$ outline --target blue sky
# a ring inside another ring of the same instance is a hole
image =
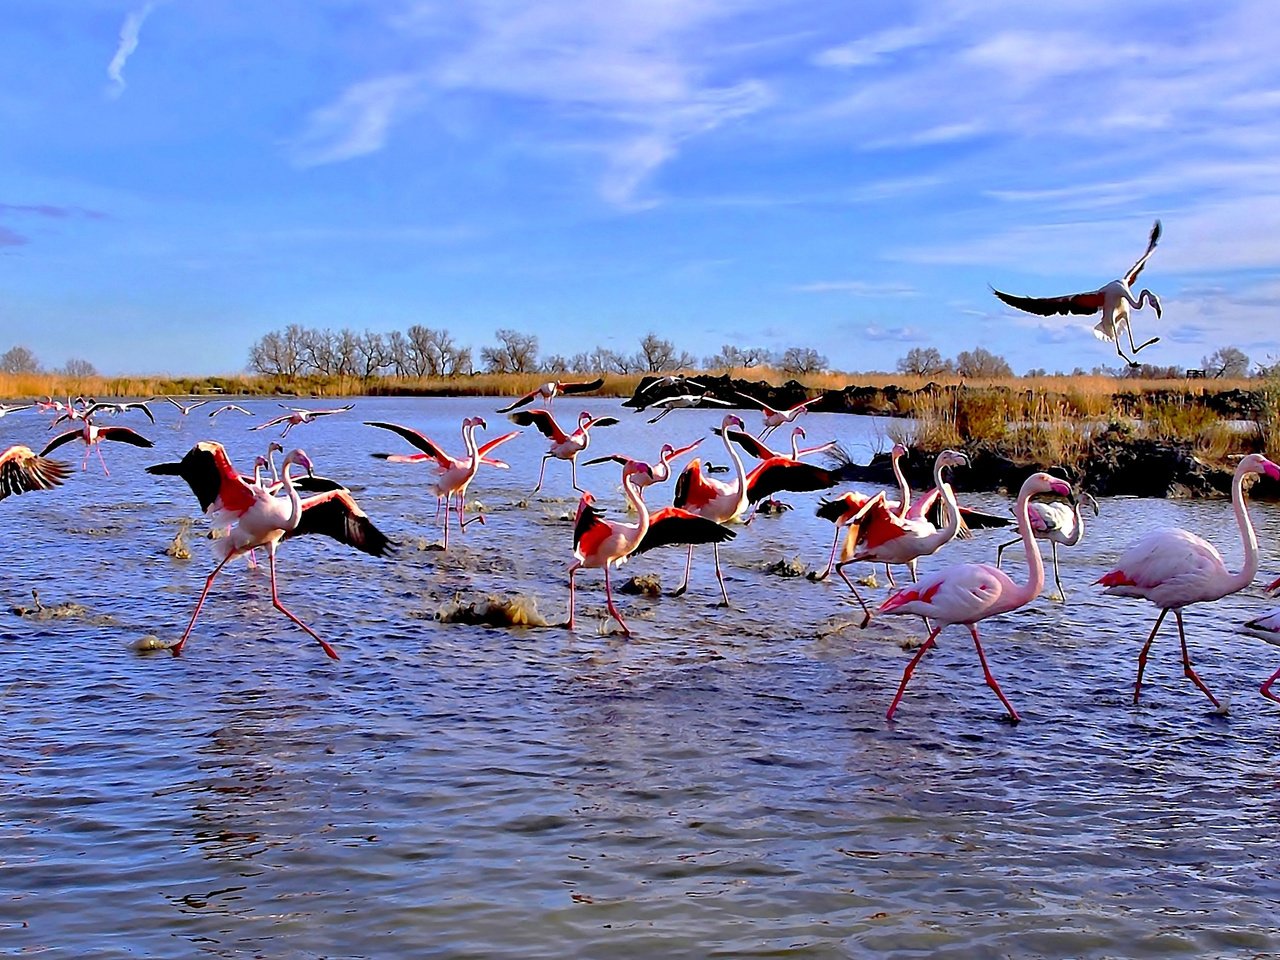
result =
[[[1192,365],[1218,345],[1235,344],[1257,359],[1280,355],[1280,32],[1270,3],[861,2],[845,0],[283,0],[257,4],[208,0],[5,0],[0,15],[0,344],[26,343],[50,366],[79,355],[106,372],[227,372],[242,369],[252,340],[287,323],[390,331],[423,322],[478,348],[501,326],[537,333],[544,355],[602,346],[629,351],[651,329],[701,358],[725,343],[818,347],[838,370],[889,369],[912,346],[936,346],[946,355],[981,344],[1007,356],[1016,369],[1090,367],[1116,358],[1088,333],[1089,318],[1038,319],[1003,308],[986,288],[1043,296],[1093,289],[1123,272],[1140,253],[1155,217],[1166,231],[1141,280],[1163,298],[1166,315],[1138,314],[1137,335],[1165,338],[1141,355],[1150,362]]]

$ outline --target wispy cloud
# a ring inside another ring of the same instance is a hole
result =
[[[1,225],[0,226],[0,247],[14,247],[26,245],[30,242],[29,238]]]
[[[907,342],[916,342],[925,339],[926,333],[922,330],[913,326],[885,327],[875,324],[864,326],[862,333],[866,339],[874,341]]]
[[[906,284],[848,280],[844,281],[820,281],[797,285],[793,289],[798,292],[811,293],[844,293],[864,297],[913,297],[919,293],[915,288]]]
[[[129,13],[121,26],[118,45],[115,53],[107,67],[107,72],[110,83],[107,93],[110,98],[117,98],[125,91],[124,69],[129,59],[138,47],[141,28],[146,19],[156,7],[156,2],[149,2]]]
[[[421,83],[420,75],[411,73],[390,75],[356,84],[347,89],[335,103],[317,110],[310,115],[306,129],[293,145],[294,160],[301,166],[314,166],[348,160],[379,151],[385,144],[394,120],[406,111],[406,106]]]

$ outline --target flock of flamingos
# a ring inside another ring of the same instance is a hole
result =
[[[1050,543],[1057,587],[1066,599],[1057,572],[1057,547],[1077,545],[1084,533],[1083,505],[1098,511],[1093,499],[1048,473],[1033,473],[1021,486],[1010,519],[981,513],[960,505],[943,472],[967,462],[963,454],[946,449],[935,460],[932,489],[913,499],[897,460],[907,451],[899,444],[892,453],[898,496],[849,492],[822,501],[816,511],[836,528],[823,579],[834,570],[847,583],[863,612],[862,627],[874,616],[844,567],[862,563],[880,564],[907,567],[912,585],[894,589],[873,614],[922,617],[928,635],[907,665],[886,715],[892,719],[916,667],[947,625],[964,625],[972,636],[985,679],[1015,723],[1020,718],[987,665],[977,623],[1024,606],[1042,594],[1046,577],[1038,541]],[[848,479],[847,462],[825,469],[802,459],[834,444],[800,448],[804,428],[793,426],[789,452],[765,445],[772,431],[799,418],[807,404],[777,411],[750,397],[743,398],[762,407],[764,426],[758,437],[747,433],[742,417],[727,412],[716,431],[732,466],[718,468],[695,458],[677,475],[672,505],[651,511],[645,501],[646,488],[670,480],[673,460],[694,450],[703,440],[680,448],[664,443],[654,463],[614,453],[587,462],[617,462],[631,519],[609,519],[577,482],[576,457],[588,448],[592,431],[619,421],[582,412],[571,430],[560,427],[550,411],[556,396],[598,390],[600,380],[583,383],[550,382],[499,410],[520,427],[534,426],[549,442],[534,492],[540,489],[550,460],[568,461],[574,488],[581,492],[573,530],[567,627],[573,630],[576,575],[581,568],[602,568],[607,608],[625,635],[629,629],[614,599],[610,572],[630,556],[663,546],[686,546],[685,576],[675,595],[686,592],[695,545],[711,544],[723,604],[729,604],[718,549],[779,491],[825,491]],[[376,557],[395,549],[340,482],[316,476],[304,450],[293,449],[276,468],[274,454],[285,450],[274,440],[248,475],[235,468],[220,443],[201,440],[178,462],[149,466],[148,473],[185,479],[212,527],[225,533],[211,542],[217,564],[209,574],[186,629],[171,651],[181,654],[217,575],[236,557],[267,553],[273,605],[337,659],[336,650],[282,604],[276,587],[276,554],[281,542],[300,535],[321,534]],[[1232,502],[1244,550],[1244,569],[1231,572],[1214,546],[1186,529],[1154,530],[1133,543],[1097,581],[1108,595],[1149,600],[1160,612],[1139,654],[1133,701],[1138,702],[1149,647],[1170,610],[1177,623],[1185,675],[1221,710],[1218,700],[1192,668],[1183,623],[1184,607],[1217,600],[1251,585],[1260,565],[1257,539],[1246,506],[1245,479],[1260,473],[1280,480],[1280,466],[1257,454],[1243,457],[1233,475]],[[99,425],[97,417],[137,410],[156,421],[147,402],[115,403],[49,398],[34,404],[0,407],[0,416],[33,407],[71,426],[36,453],[22,445],[0,452],[0,498],[56,487],[70,475],[71,467],[47,456],[58,447],[78,441],[84,445],[83,470],[94,451],[106,472],[100,445],[106,440],[150,448],[153,442],[127,427]],[[369,422],[370,426],[394,432],[416,450],[411,453],[373,454],[387,461],[430,464],[446,551],[452,524],[461,532],[485,516],[466,517],[465,494],[481,467],[508,467],[493,454],[520,430],[480,443],[475,435],[488,424],[477,415],[462,420],[463,455],[455,457],[417,430],[393,423]],[[995,564],[965,562],[919,576],[916,564],[971,528],[1013,523],[1019,537],[999,546]],[[647,384],[636,399],[662,410],[655,422],[691,395],[680,377],[669,377]],[[333,409],[286,408],[286,413],[249,429],[283,425],[282,440],[295,427],[353,409],[351,405]],[[1029,577],[1019,584],[999,568],[1002,551],[1020,542],[1025,552]],[[1279,607],[1247,624],[1257,631],[1280,636]],[[1279,669],[1261,685],[1262,695],[1278,703]],[[209,401],[164,398],[185,416]],[[252,411],[225,403],[208,416]],[[748,471],[740,450],[759,461]],[[716,469],[733,473],[722,481],[710,475]]]

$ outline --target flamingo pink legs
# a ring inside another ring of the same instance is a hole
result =
[[[1020,722],[1020,717],[1001,689],[995,677],[991,672],[982,647],[976,624],[969,624],[968,627],[973,638],[975,646],[987,683],[997,695],[1009,714],[1010,721],[1015,724]],[[904,694],[908,683],[918,663],[929,649],[934,646],[942,627],[940,626],[931,631],[926,640],[904,670],[903,676],[896,694],[886,714],[886,719],[891,720]]]
[[[1184,672],[1184,676],[1192,681],[1209,699],[1217,709],[1221,709],[1221,704],[1199,677],[1192,666],[1186,641],[1181,610],[1173,607],[1180,638]],[[1151,645],[1169,608],[1162,609],[1152,630],[1139,655],[1137,676],[1134,692],[1134,704],[1139,703],[1142,679]],[[1266,683],[1268,687],[1280,674]],[[1264,695],[1271,696],[1264,690]]]

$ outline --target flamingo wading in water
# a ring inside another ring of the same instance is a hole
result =
[[[1051,546],[1055,583],[1060,598],[1065,604],[1066,596],[1059,576],[1058,545],[1073,547],[1079,544],[1084,535],[1084,522],[1080,507],[1087,501],[1092,508],[1095,518],[1100,513],[1097,501],[1088,493],[1080,493],[1074,505],[1048,501],[1035,501],[1030,504],[1029,513],[1032,528],[1037,538],[1047,540]],[[996,566],[1000,567],[1003,550],[1019,541],[1014,539],[997,547]]]
[[[533,425],[551,441],[550,451],[543,455],[538,482],[530,495],[536,494],[542,485],[548,460],[552,458],[570,461],[572,485],[576,491],[585,492],[578,486],[576,478],[576,456],[588,447],[590,440],[589,431],[591,427],[616,425],[619,421],[613,417],[594,418],[588,411],[582,411],[579,416],[576,430],[570,434],[565,434],[548,411],[540,409],[529,411],[517,411],[507,415],[510,420],[520,426]]]
[[[1247,623],[1246,628],[1274,636],[1280,635],[1280,608],[1276,608]],[[1272,676],[1261,685],[1260,690],[1263,696],[1280,704],[1280,698],[1272,691],[1272,687],[1280,677],[1279,669]],[[1280,578],[1266,588],[1268,593],[1274,593],[1280,590]]]
[[[296,463],[311,472],[311,461],[301,449],[292,450],[283,460],[281,486],[286,496],[275,496],[267,486],[253,484],[233,468],[220,444],[204,441],[192,448],[180,462],[159,464],[146,468],[150,474],[182,476],[215,524],[235,521],[230,533],[212,544],[218,563],[206,581],[190,621],[180,640],[170,648],[174,656],[180,655],[217,575],[232,558],[261,546],[267,548],[273,606],[318,642],[329,658],[340,659],[333,647],[283,605],[278,596],[275,558],[278,545],[283,539],[306,534],[322,534],[374,556],[383,557],[394,546],[357,505],[349,490],[339,487],[302,499],[290,470]]]
[[[891,721],[918,662],[934,644],[941,629],[952,624],[965,624],[971,633],[987,684],[993,689],[1005,707],[1012,722],[1017,723],[1020,718],[989,669],[976,626],[979,621],[1022,607],[1040,595],[1044,585],[1044,568],[1028,514],[1029,499],[1036,494],[1051,493],[1072,497],[1071,487],[1064,481],[1044,473],[1036,473],[1027,478],[1021,487],[1015,508],[1016,522],[1025,547],[1029,573],[1028,583],[1018,585],[1001,570],[991,565],[976,563],[955,565],[923,578],[919,582],[888,597],[878,609],[880,614],[915,614],[935,623],[926,640],[905,668],[900,685],[886,715]]]
[[[1146,599],[1161,610],[1148,638],[1140,651],[1133,699],[1135,704],[1140,700],[1142,678],[1151,645],[1167,613],[1172,609],[1177,623],[1185,675],[1205,694],[1217,709],[1222,709],[1220,703],[1198,676],[1191,664],[1184,630],[1182,610],[1191,604],[1215,601],[1244,589],[1254,580],[1259,563],[1257,538],[1247,509],[1244,482],[1245,476],[1263,474],[1280,481],[1280,467],[1259,453],[1243,457],[1233,474],[1232,503],[1244,549],[1244,567],[1236,573],[1229,572],[1216,548],[1198,536],[1180,528],[1166,528],[1149,534],[1129,547],[1112,570],[1095,582],[1104,586],[1106,595]]]
[[[421,462],[431,460],[435,462],[438,475],[431,487],[437,498],[437,518],[443,503],[445,514],[443,549],[448,549],[450,512],[453,498],[457,497],[456,510],[460,534],[470,522],[486,523],[482,513],[469,520],[464,519],[465,499],[467,488],[476,475],[482,463],[506,470],[509,464],[487,456],[495,448],[519,435],[519,431],[512,431],[477,447],[474,433],[477,427],[487,429],[486,421],[479,417],[469,417],[462,421],[462,433],[466,452],[463,458],[455,458],[446,453],[422,433],[407,427],[387,422],[366,422],[366,425],[389,430],[399,435],[422,452],[408,455],[374,453],[373,457],[391,462]]]
[[[1115,344],[1117,354],[1132,367],[1140,366],[1135,359],[1124,354],[1120,344],[1121,329],[1127,333],[1132,352],[1135,356],[1142,349],[1159,341],[1159,336],[1135,345],[1131,325],[1131,312],[1151,303],[1158,320],[1162,315],[1162,306],[1157,296],[1145,288],[1135,297],[1131,289],[1161,237],[1161,223],[1157,219],[1152,228],[1147,249],[1122,278],[1111,281],[1097,290],[1055,297],[1037,298],[1012,295],[993,288],[992,293],[1009,306],[1038,316],[1103,314],[1094,328],[1095,337]]]

